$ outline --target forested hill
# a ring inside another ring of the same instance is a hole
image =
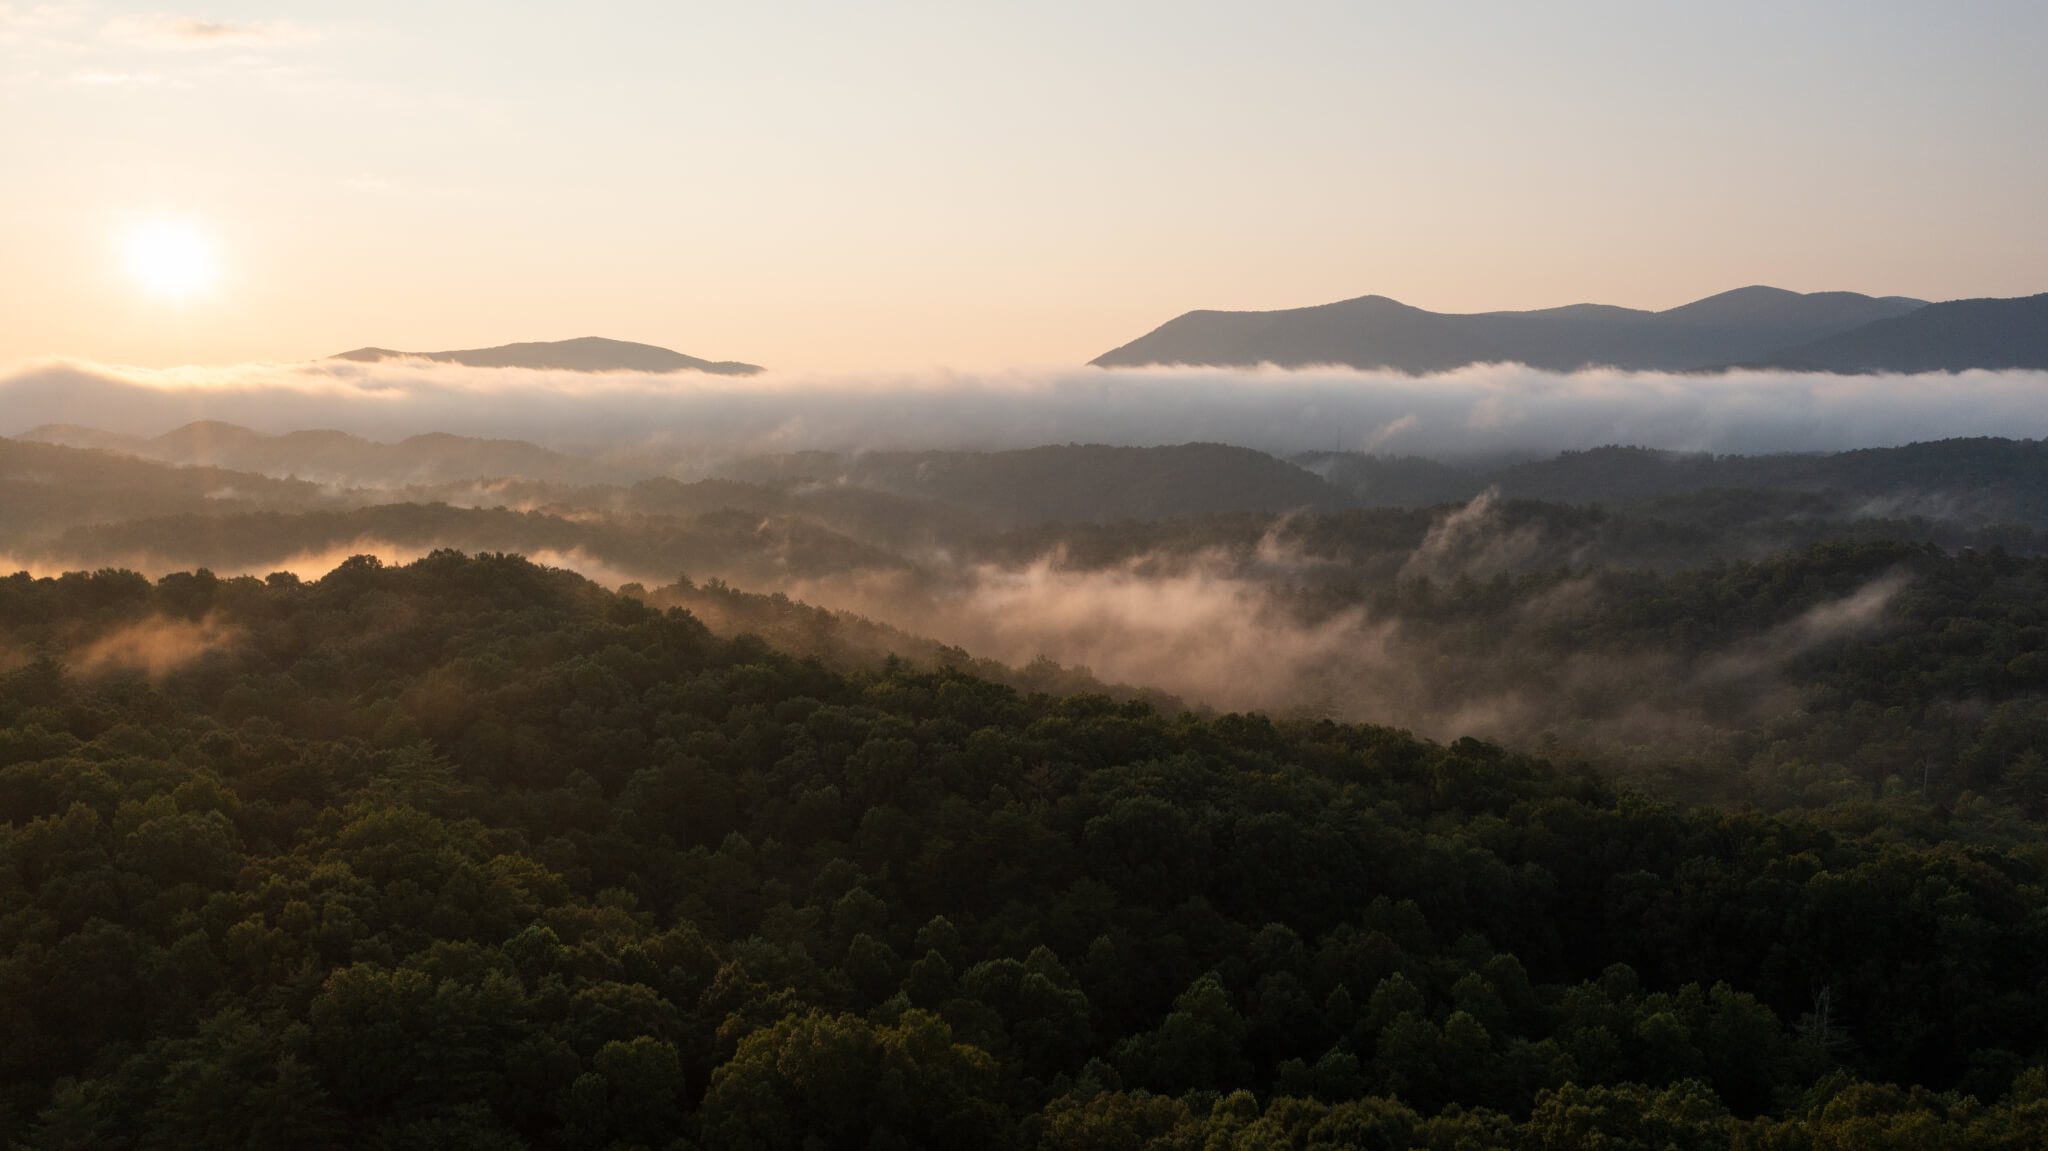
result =
[[[1026,696],[958,672],[838,674],[515,558],[438,553],[403,569],[354,560],[316,583],[121,573],[0,583],[0,1142],[27,1147],[843,1148],[2032,1148],[2048,1133],[2048,1002],[2040,992],[2048,861],[2039,846],[1923,816],[1775,817],[1662,807],[1575,770],[1467,740],[1441,746],[1375,727],[1163,714],[1095,697]]]
[[[2048,523],[2048,441],[1971,437],[1829,453],[1740,456],[1674,452],[1610,445],[1484,471],[1466,471],[1423,459],[1336,452],[1306,453],[1295,460],[1366,506],[1420,506],[1470,498],[1490,486],[1512,498],[1627,507],[1670,496],[1717,491],[1829,493],[1849,501],[1864,515],[1909,511],[1942,519],[1973,522]]]
[[[819,452],[746,460],[733,470],[737,478],[775,482],[824,482],[939,502],[972,512],[995,524],[1140,520],[1244,511],[1325,510],[1349,505],[1347,495],[1299,466],[1251,449],[1213,442],[1151,447],[1070,444],[994,452],[880,451],[844,457]]]

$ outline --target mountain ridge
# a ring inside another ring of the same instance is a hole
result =
[[[1743,366],[1848,373],[1888,371],[1916,372],[2017,369],[2048,369],[2048,292],[2027,297],[1962,299],[1941,303],[1784,350],[1763,361]]]
[[[1334,365],[1422,374],[1486,362],[1516,362],[1561,372],[1597,365],[1634,370],[1706,370],[1771,355],[1779,349],[1840,334],[1871,322],[1903,316],[1926,306],[1925,301],[1842,292],[1801,293],[1753,284],[1658,312],[1585,302],[1540,310],[1436,313],[1381,295],[1366,295],[1320,305],[1271,311],[1192,310],[1091,361],[1093,366],[1112,367],[1171,364],[1246,367],[1269,363],[1283,367]]]
[[[140,459],[182,466],[213,467],[280,478],[287,476],[356,486],[387,487],[512,477],[559,482],[602,482],[628,478],[625,472],[521,440],[471,437],[429,431],[390,444],[331,429],[305,429],[274,435],[224,421],[202,419],[153,437],[122,434],[78,425],[44,424],[21,434],[15,440],[115,452]]]
[[[358,362],[379,362],[396,359],[418,359],[475,367],[594,372],[629,371],[660,373],[695,371],[721,375],[754,375],[764,370],[761,366],[737,361],[710,361],[654,345],[591,336],[555,341],[519,342],[484,348],[431,352],[412,352],[369,346],[339,353],[328,358]]]

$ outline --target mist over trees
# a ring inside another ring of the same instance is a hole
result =
[[[1625,1148],[2036,1147],[2048,1133],[2048,1020],[2039,986],[2048,787],[2048,490],[2038,442],[1976,439],[1826,455],[1730,457],[1612,448],[1479,466],[1369,454],[1066,445],[1011,452],[773,453],[690,478],[513,443],[258,435],[212,426],[133,441],[73,428],[0,444],[7,552],[0,612],[0,1140],[26,1147],[408,1147]]]
[[[104,575],[0,581],[0,628],[23,658],[0,682],[0,854],[6,879],[7,1136],[25,1145],[562,1146],[1209,1146],[1863,1146],[1906,1137],[1954,1147],[2029,1147],[2048,1121],[2038,977],[2043,870],[2031,843],[1959,836],[1914,808],[1778,817],[1659,805],[1573,769],[1475,741],[1429,744],[1388,729],[1233,715],[1199,718],[1091,696],[1026,696],[960,672],[838,673],[514,558],[441,553],[402,569],[354,560],[320,580]],[[113,629],[212,620],[219,638],[153,670],[72,670],[42,654]]]

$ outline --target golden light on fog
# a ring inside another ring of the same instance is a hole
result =
[[[218,265],[210,239],[196,225],[180,221],[154,221],[134,226],[126,235],[123,246],[127,269],[138,285],[150,294],[167,299],[185,299],[210,289],[218,279]]]

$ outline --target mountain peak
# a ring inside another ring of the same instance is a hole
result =
[[[1882,298],[1844,291],[1802,293],[1765,285],[1751,285],[1700,299],[1657,313],[1664,320],[1693,324],[1758,326],[1767,328],[1792,329],[1843,327],[1892,318],[1926,305],[1924,301],[1896,297]]]
[[[658,373],[693,371],[724,375],[752,375],[764,370],[757,365],[734,361],[709,361],[653,345],[593,336],[586,336],[557,341],[512,343],[485,348],[432,352],[413,352],[370,346],[339,353],[331,358],[359,362],[378,362],[397,359],[416,359],[478,367],[590,372],[627,371]]]
[[[1936,304],[1780,351],[1748,366],[1851,373],[1883,371],[1914,372],[2015,369],[2048,370],[2048,293],[2029,297],[1955,300]]]

